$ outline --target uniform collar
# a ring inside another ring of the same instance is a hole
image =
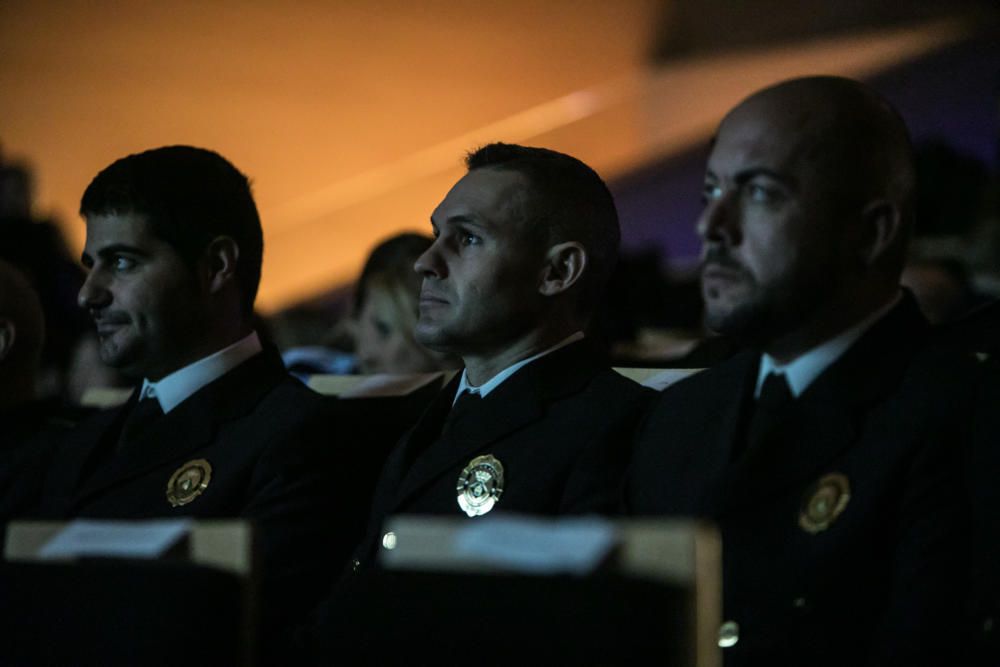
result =
[[[765,379],[769,373],[784,374],[793,396],[797,398],[831,365],[869,329],[892,309],[903,298],[900,291],[894,298],[859,322],[843,332],[813,348],[787,364],[780,364],[768,354],[763,354],[759,368],[754,397],[759,397]]]
[[[139,398],[156,397],[164,413],[168,413],[197,391],[227,373],[247,360],[262,351],[262,345],[256,332],[251,332],[249,335],[226,347],[172,373],[155,382],[144,379]]]
[[[478,388],[469,384],[467,377],[467,371],[463,369],[458,389],[452,403],[465,392],[479,395],[484,398],[520,369],[529,364],[570,344],[584,338],[584,332],[577,331],[553,346],[537,354],[519,361],[503,370]]]

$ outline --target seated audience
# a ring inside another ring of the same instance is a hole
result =
[[[473,518],[500,511],[553,515],[610,511],[615,507],[628,452],[627,441],[651,392],[613,372],[597,345],[583,335],[613,269],[619,241],[618,219],[612,198],[601,178],[580,160],[550,150],[492,143],[467,156],[468,171],[432,213],[433,243],[414,264],[423,279],[415,339],[432,350],[461,357],[465,368],[445,387],[389,457],[378,483],[367,535],[355,553],[355,572],[375,565],[385,518],[398,514],[429,514]],[[341,625],[350,617],[349,600],[355,580],[349,577],[324,613],[316,638],[321,642],[364,644],[363,636],[345,636]]]
[[[596,173],[577,159],[550,150],[493,143],[468,155],[468,173],[453,187],[430,218],[436,241],[416,260],[415,269],[423,276],[416,339],[431,349],[460,356],[465,365],[391,454],[378,484],[368,536],[357,556],[368,563],[381,540],[380,523],[391,514],[414,513],[477,517],[494,510],[555,514],[611,509],[626,453],[621,444],[647,397],[647,391],[614,372],[583,332],[615,263],[619,237],[617,215],[609,191]]]
[[[749,96],[723,119],[713,143],[704,179],[705,208],[696,226],[704,244],[701,280],[709,327],[744,343],[749,349],[666,390],[652,406],[638,437],[626,486],[626,506],[636,515],[692,515],[710,518],[720,525],[723,540],[724,618],[719,637],[728,665],[954,665],[969,512],[962,499],[961,454],[968,440],[980,369],[963,357],[928,345],[929,325],[899,281],[913,220],[914,170],[907,130],[891,106],[859,82],[833,77],[811,77],[783,82]]]
[[[264,613],[269,625],[285,624],[323,588],[333,562],[342,561],[362,528],[364,507],[357,506],[349,453],[340,452],[340,467],[328,466],[322,449],[332,434],[313,434],[311,427],[322,423],[324,400],[288,375],[276,350],[262,343],[251,322],[262,262],[262,230],[247,178],[216,152],[174,145],[124,157],[100,172],[86,189],[80,208],[87,225],[83,261],[88,273],[78,299],[94,321],[102,361],[134,379],[137,388],[126,405],[91,417],[70,434],[46,466],[41,504],[34,514],[46,518],[89,517],[123,519],[240,517],[253,520],[259,531],[263,565]]]

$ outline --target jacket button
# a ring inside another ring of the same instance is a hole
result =
[[[807,607],[808,603],[805,597],[796,597],[792,603],[794,608],[801,610],[805,609]]]
[[[352,559],[351,564],[352,572],[356,572],[360,569],[361,563],[359,559],[355,558],[356,559]]]
[[[397,538],[395,533],[391,531],[387,531],[382,537],[382,546],[387,550],[392,550],[396,548],[397,544]]]
[[[739,640],[739,624],[734,621],[725,621],[720,626],[718,634],[718,646],[722,648],[728,648],[737,644]]]

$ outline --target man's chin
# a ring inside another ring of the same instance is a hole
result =
[[[439,328],[435,326],[426,325],[422,326],[418,323],[414,333],[414,339],[422,346],[432,351],[444,354],[453,354],[454,350],[452,345],[450,336]]]
[[[747,344],[752,344],[763,332],[766,323],[762,322],[756,309],[744,304],[732,304],[714,303],[706,303],[704,323],[707,329],[717,334],[729,337]]]
[[[136,380],[144,378],[143,366],[141,362],[117,349],[111,350],[106,350],[102,348],[100,355],[101,361],[108,367],[112,368],[123,376],[130,379]]]

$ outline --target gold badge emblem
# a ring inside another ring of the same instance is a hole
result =
[[[166,495],[168,501],[173,508],[188,504],[198,497],[208,487],[212,474],[212,466],[206,459],[197,459],[185,463],[172,474],[167,484]]]
[[[811,534],[816,534],[828,528],[832,523],[845,509],[850,499],[850,485],[846,476],[840,473],[831,473],[820,478],[808,491],[799,515],[799,524],[802,529]]]
[[[483,455],[475,458],[464,468],[458,479],[457,486],[457,502],[461,509],[470,517],[480,516],[489,512],[499,500],[503,492],[504,478],[504,471],[501,462],[491,455]]]

